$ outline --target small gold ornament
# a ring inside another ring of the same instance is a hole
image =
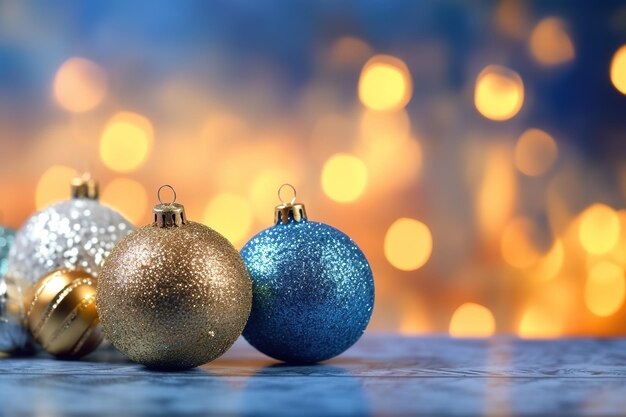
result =
[[[60,357],[81,357],[95,350],[103,340],[103,335],[98,325],[99,321],[95,305],[96,281],[94,277],[85,271],[79,270],[58,269],[44,276],[32,287],[30,295],[25,300],[26,324],[33,337],[47,352]]]
[[[135,231],[120,242],[105,261],[98,279],[97,306],[106,336],[115,347],[132,360],[150,367],[166,369],[182,369],[195,367],[219,357],[234,343],[243,330],[250,312],[252,299],[251,284],[244,262],[230,242],[211,228],[187,220],[183,206],[175,203],[175,192],[173,203],[161,203],[154,207],[154,222]]]

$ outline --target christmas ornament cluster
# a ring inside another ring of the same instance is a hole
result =
[[[17,232],[0,227],[0,352],[19,354],[32,353],[41,348],[58,357],[78,358],[95,350],[105,338],[129,359],[151,368],[173,370],[189,369],[214,360],[228,350],[240,335],[262,353],[285,362],[303,364],[319,362],[339,355],[355,343],[364,332],[372,313],[374,298],[374,286],[371,268],[363,253],[347,235],[328,225],[308,220],[305,205],[296,202],[296,189],[286,183],[277,191],[281,204],[275,208],[273,225],[257,234],[238,252],[226,238],[211,228],[187,219],[183,205],[177,203],[175,190],[169,184],[158,188],[152,223],[136,229],[120,213],[98,202],[98,183],[87,175],[72,181],[71,199],[54,204],[32,216]],[[163,202],[160,195],[164,187],[174,192],[172,202]],[[293,198],[287,202],[280,197],[285,187],[292,187]]]

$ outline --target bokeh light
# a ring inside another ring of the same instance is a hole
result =
[[[517,193],[517,184],[514,169],[510,161],[510,150],[499,145],[487,151],[486,159],[481,166],[483,173],[476,195],[476,207],[479,228],[486,240],[499,240],[502,228],[506,225],[511,217],[515,205]]]
[[[144,163],[151,149],[153,140],[153,130],[151,122],[145,117],[135,113],[127,112],[122,112],[115,115],[107,124],[101,136],[100,143],[100,156],[104,164],[111,169],[118,172],[129,172],[134,171]]]
[[[549,17],[540,21],[533,30],[530,39],[530,49],[535,59],[539,62],[546,65],[555,65],[564,63],[572,60],[575,55],[574,45],[566,30],[566,25],[562,20],[554,17]]]
[[[579,240],[584,249],[591,254],[601,254],[609,252],[617,243],[620,235],[621,226],[619,217],[615,211],[607,205],[596,203],[586,209],[581,215],[581,220],[579,230]]]
[[[519,74],[512,70],[502,66],[490,65],[482,70],[477,78],[474,93],[474,100],[477,110],[484,116],[489,119],[497,121],[502,121],[510,119],[516,115],[520,110],[524,102],[524,86],[521,78]]]
[[[247,199],[239,195],[231,193],[222,193],[215,196],[208,204],[205,208],[203,222],[220,233],[235,245],[240,245],[250,230],[253,219],[252,210]]]
[[[417,181],[422,167],[422,150],[419,142],[411,136],[411,128],[410,119],[407,112],[403,110],[384,112],[379,112],[371,110],[365,110],[361,116],[359,126],[359,139],[356,152],[358,156],[362,158],[367,168],[369,182],[377,191],[388,192],[404,187]]]
[[[594,265],[590,269],[584,290],[584,294],[585,304],[590,311],[597,316],[604,317],[615,314],[623,305],[626,294],[626,286],[624,274],[624,269],[613,263],[605,261],[600,261]]]
[[[52,203],[70,198],[71,180],[78,176],[78,172],[73,168],[61,165],[53,165],[42,174],[38,181],[35,193],[35,203],[38,210],[45,208]]]
[[[409,218],[400,218],[393,222],[387,231],[384,241],[384,252],[387,259],[393,266],[403,271],[412,271],[420,268],[427,262],[431,255],[433,244],[431,231],[425,224],[417,220]]]
[[[557,316],[551,310],[539,305],[529,305],[524,311],[518,326],[518,335],[523,338],[536,339],[549,339],[559,337],[562,333],[562,324]]]
[[[116,178],[105,186],[102,192],[101,197],[102,202],[114,208],[130,221],[136,225],[147,224],[149,219],[146,216],[148,205],[148,196],[145,188],[140,182],[126,178]]]
[[[410,101],[412,93],[412,80],[408,69],[405,63],[401,60],[395,57],[386,55],[377,55],[368,60],[364,66],[360,76],[358,90],[360,99],[364,106],[373,110],[382,111],[400,110]]]
[[[611,81],[617,90],[621,92],[622,94],[626,94],[626,45],[623,45],[617,50],[613,56],[610,66],[610,77]]]
[[[558,151],[557,145],[555,141],[549,134],[542,130],[538,129],[528,129],[520,136],[515,147],[514,154],[514,159],[517,169],[526,175],[531,176],[539,176],[545,174],[554,163],[557,157]]]
[[[81,113],[91,110],[100,104],[104,98],[106,93],[106,77],[104,72],[100,66],[89,60],[77,57],[73,57],[64,62],[58,70],[55,77],[53,85],[53,94],[58,104],[63,108],[71,112]]]
[[[555,239],[555,240],[548,252],[538,260],[538,261],[531,271],[532,276],[538,281],[548,281],[554,278],[560,271],[563,265],[565,255],[563,243],[560,239]]]
[[[501,242],[501,251],[503,259],[512,266],[518,268],[527,268],[536,263],[540,255],[532,243],[532,237],[536,232],[536,226],[530,219],[521,217],[514,220],[506,227],[502,235]]]
[[[611,259],[623,266],[626,267],[626,209],[622,209],[617,212],[617,214],[620,220],[620,236],[617,243],[610,252]]]
[[[332,47],[330,55],[330,62],[335,65],[341,67],[350,67],[357,64],[360,65],[365,61],[366,57],[370,56],[372,52],[372,48],[364,41],[360,39],[348,36],[344,36],[335,41]]]
[[[360,159],[352,155],[343,153],[339,153],[330,157],[323,166],[321,179],[322,189],[327,196],[336,202],[345,203],[351,202],[359,198],[366,188],[368,177],[366,166]]]
[[[381,147],[385,146],[394,148],[403,146],[409,138],[411,133],[411,127],[410,118],[407,112],[403,110],[384,112],[379,112],[371,110],[365,110],[361,116],[359,126],[359,133],[362,140],[370,146],[376,146],[376,144]]]
[[[469,338],[480,338],[492,336],[495,332],[496,328],[495,318],[490,310],[484,306],[474,303],[464,303],[455,310],[450,321],[449,328],[449,333],[452,337]]]

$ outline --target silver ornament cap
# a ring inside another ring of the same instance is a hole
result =
[[[99,196],[99,184],[95,179],[91,178],[91,174],[85,174],[80,177],[75,177],[71,182],[71,194],[72,198],[76,199],[83,198],[94,200],[98,200]]]

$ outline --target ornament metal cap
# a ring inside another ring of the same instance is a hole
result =
[[[295,187],[291,184],[285,183],[278,188],[278,197],[282,204],[275,207],[274,218],[274,224],[278,224],[280,222],[284,224],[288,223],[290,218],[297,222],[308,219],[305,207],[302,203],[296,203],[296,197],[297,195]],[[293,193],[293,196],[289,202],[284,201],[281,195],[281,192],[285,186],[292,189]]]
[[[73,178],[71,182],[71,194],[72,198],[78,199],[82,198],[96,200],[99,198],[99,185],[97,181],[90,176],[92,175],[86,173],[79,177]]]
[[[181,226],[186,223],[186,217],[183,205],[176,203],[176,193],[173,187],[167,184],[160,186],[157,192],[157,197],[160,203],[153,208],[154,218],[154,224],[158,227],[173,227]],[[160,193],[163,188],[168,188],[172,190],[173,194],[173,201],[171,202],[164,203],[161,199]]]

